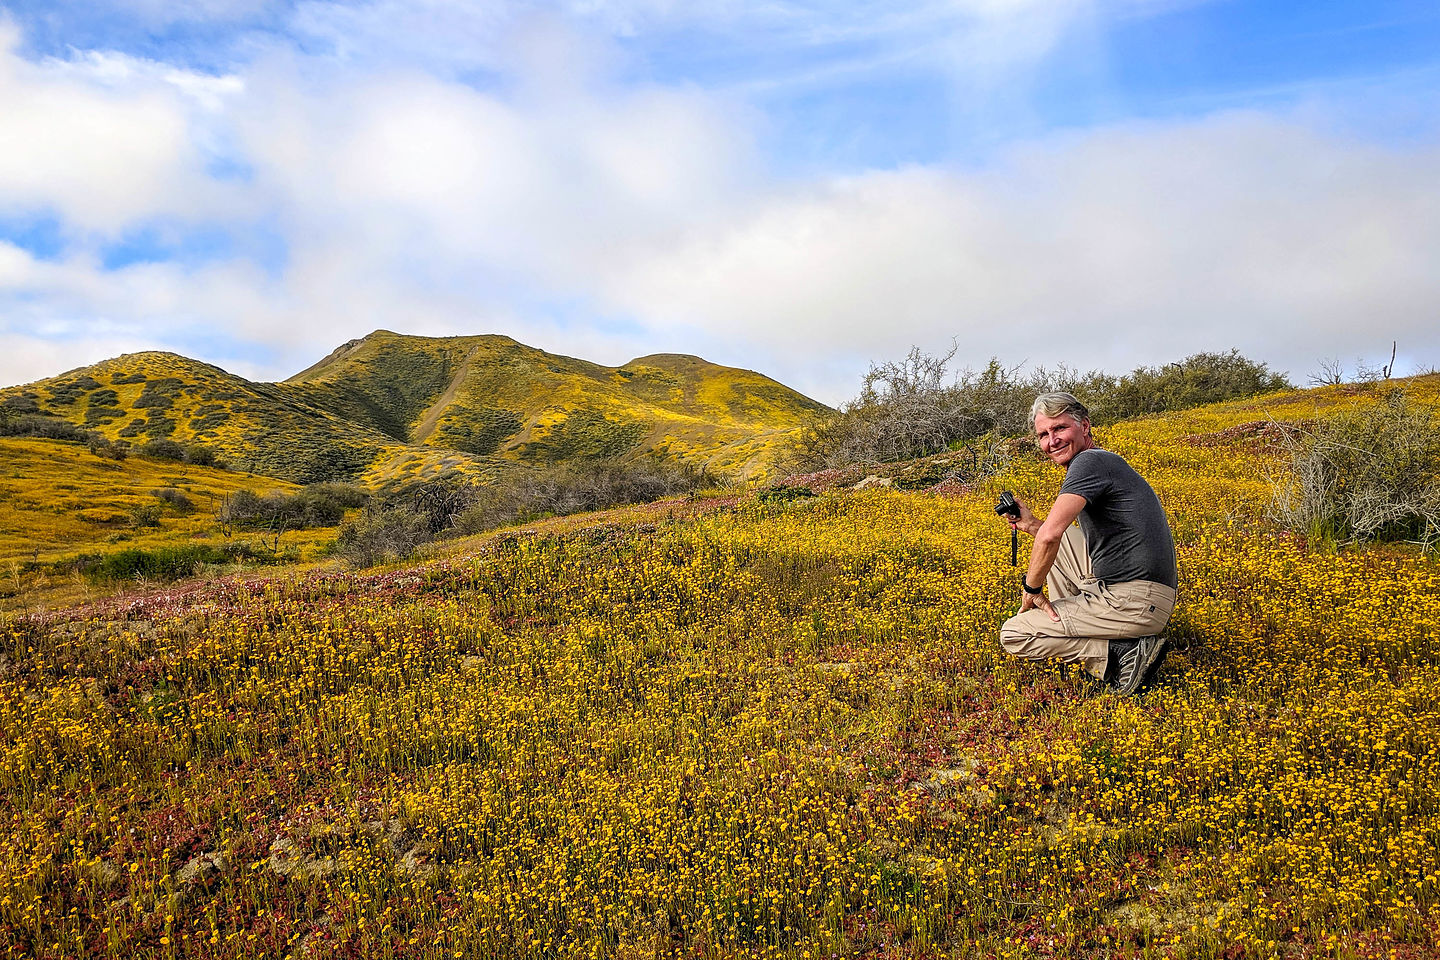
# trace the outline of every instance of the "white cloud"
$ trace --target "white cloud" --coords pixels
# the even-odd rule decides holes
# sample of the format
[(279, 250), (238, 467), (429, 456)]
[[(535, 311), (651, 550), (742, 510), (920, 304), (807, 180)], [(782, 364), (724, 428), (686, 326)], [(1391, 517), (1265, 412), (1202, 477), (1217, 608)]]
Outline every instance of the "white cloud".
[(990, 357), (1119, 369), (1232, 346), (1303, 374), (1318, 356), (1377, 352), (1392, 340), (1433, 357), (1440, 347), (1433, 311), (1440, 300), (1440, 276), (1428, 267), (1440, 257), (1440, 150), (1394, 153), (1321, 136), (1272, 118), (1232, 114), (1203, 122), (1103, 130), (1033, 145), (983, 173), (916, 168), (844, 179), (742, 211), (726, 229), (698, 232), (673, 250), (607, 278), (607, 303), (638, 316), (667, 319), (796, 357), (849, 351), (890, 358), (913, 342), (937, 349), (955, 338), (971, 363)]
[(71, 230), (115, 232), (137, 219), (166, 214), (193, 215), (203, 196), (213, 192), (202, 171), (209, 158), (199, 114), (218, 110), (224, 98), (239, 92), (239, 80), (203, 76), (115, 54), (87, 54), (67, 61), (28, 62), (13, 52), (19, 37), (14, 27), (0, 20), (0, 178), (0, 215), (58, 212)]

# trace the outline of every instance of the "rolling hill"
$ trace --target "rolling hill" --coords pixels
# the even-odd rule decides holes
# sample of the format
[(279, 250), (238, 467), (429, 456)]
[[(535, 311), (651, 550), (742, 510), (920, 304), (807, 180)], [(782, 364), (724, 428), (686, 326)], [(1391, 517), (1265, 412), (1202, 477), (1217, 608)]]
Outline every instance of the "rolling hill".
[(165, 352), (129, 354), (31, 384), (0, 390), (0, 405), (14, 414), (55, 416), (115, 439), (141, 442), (164, 439), (212, 446), (234, 468), (302, 483), (339, 478), (379, 484), (460, 472), (494, 480), (524, 468), (612, 457), (662, 456), (738, 477), (764, 474), (807, 421), (827, 408), (765, 376), (681, 355), (657, 354), (614, 368), (548, 353), (499, 335), (429, 338), (380, 331), (345, 344), (324, 359), (282, 383), (254, 383), (210, 365)]
[(1433, 550), (1403, 542), (1333, 548), (1276, 524), (1266, 507), (1288, 464), (1283, 430), (1392, 406), (1392, 389), (1427, 411), (1440, 406), (1440, 376), (1256, 397), (1114, 423), (1097, 435), (1152, 483), (1171, 519), (1182, 595), (1166, 634), (1170, 651), (1149, 691), (1127, 698), (1086, 685), (1072, 668), (1018, 661), (1000, 651), (995, 630), (1021, 593), (1005, 526), (992, 511), (999, 488), (1043, 506), (1060, 490), (1062, 471), (1033, 454), (1015, 456), (991, 482), (922, 492), (875, 485), (796, 477), (799, 487), (555, 518), (452, 542), (423, 562), (363, 573), (324, 569), (222, 579), (0, 622), (0, 827), (3, 937), (21, 957), (235, 958), (294, 956), (845, 958), (1419, 958), (1440, 956), (1440, 580)]

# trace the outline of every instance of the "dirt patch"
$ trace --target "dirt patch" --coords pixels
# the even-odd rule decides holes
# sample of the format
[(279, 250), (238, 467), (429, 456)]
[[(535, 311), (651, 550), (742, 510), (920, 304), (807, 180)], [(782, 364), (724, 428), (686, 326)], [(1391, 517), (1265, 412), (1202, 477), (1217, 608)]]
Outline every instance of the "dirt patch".
[(1294, 447), (1305, 436), (1312, 432), (1315, 425), (1315, 421), (1277, 421), (1268, 419), (1245, 422), (1216, 432), (1189, 435), (1179, 438), (1186, 444), (1201, 448), (1234, 447), (1272, 454), (1283, 453)]

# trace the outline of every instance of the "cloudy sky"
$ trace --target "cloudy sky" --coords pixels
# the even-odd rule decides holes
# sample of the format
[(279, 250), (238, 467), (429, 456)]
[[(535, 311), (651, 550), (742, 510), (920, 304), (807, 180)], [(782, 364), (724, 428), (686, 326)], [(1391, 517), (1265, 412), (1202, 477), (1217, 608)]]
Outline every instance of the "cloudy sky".
[(549, 350), (614, 364), (648, 352), (681, 352), (763, 371), (832, 404), (852, 396), (869, 362), (956, 345), (959, 363), (1067, 363), (1116, 371), (1234, 347), (1303, 381), (1325, 361), (1380, 363), (1398, 341), (1401, 372), (1440, 366), (1440, 9), (1430, 0), (851, 0), (189, 0), (0, 0), (0, 385), (25, 382), (134, 349), (171, 349), (258, 379), (280, 379), (374, 328), (426, 335), (501, 333)]

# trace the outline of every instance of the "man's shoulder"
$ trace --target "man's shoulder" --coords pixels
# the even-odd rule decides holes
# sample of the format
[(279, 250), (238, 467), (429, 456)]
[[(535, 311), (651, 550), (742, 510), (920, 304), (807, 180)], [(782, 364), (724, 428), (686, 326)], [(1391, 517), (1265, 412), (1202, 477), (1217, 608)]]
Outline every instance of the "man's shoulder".
[(1070, 463), (1068, 469), (1073, 471), (1078, 465), (1085, 472), (1114, 470), (1119, 467), (1128, 466), (1127, 462), (1119, 454), (1096, 447), (1092, 447), (1075, 454)]

